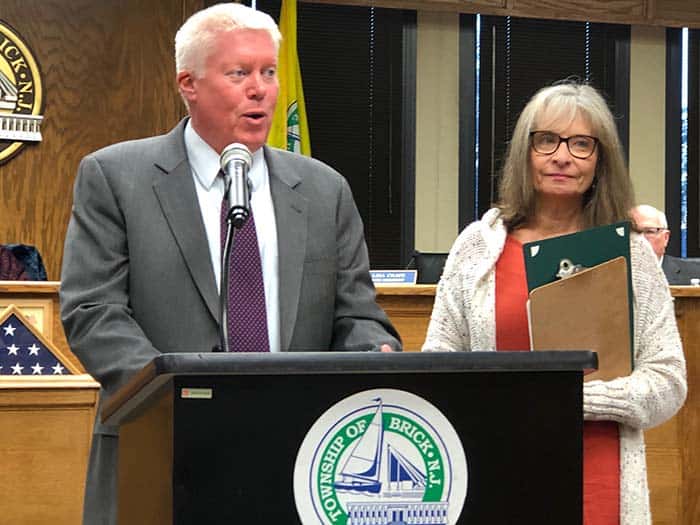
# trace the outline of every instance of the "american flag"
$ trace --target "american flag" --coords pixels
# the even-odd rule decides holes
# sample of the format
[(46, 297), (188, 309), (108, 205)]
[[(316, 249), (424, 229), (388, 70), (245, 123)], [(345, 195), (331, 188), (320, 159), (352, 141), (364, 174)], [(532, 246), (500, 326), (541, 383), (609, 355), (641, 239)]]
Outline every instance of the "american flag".
[(0, 375), (32, 376), (41, 375), (66, 375), (71, 374), (41, 341), (22, 321), (19, 317), (12, 313), (0, 324)]

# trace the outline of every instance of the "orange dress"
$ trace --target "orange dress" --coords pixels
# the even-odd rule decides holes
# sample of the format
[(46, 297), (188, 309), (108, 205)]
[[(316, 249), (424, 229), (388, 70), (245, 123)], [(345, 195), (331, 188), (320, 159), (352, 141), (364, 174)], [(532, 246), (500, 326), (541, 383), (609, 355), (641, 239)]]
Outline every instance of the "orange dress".
[[(612, 421), (585, 421), (583, 428), (583, 525), (619, 525), (619, 495), (620, 491), (619, 466), (620, 461), (618, 424)], [(526, 302), (528, 297), (522, 243), (508, 235), (504, 249), (496, 264), (496, 286), (495, 297), (496, 319), (496, 349), (500, 351), (529, 350), (529, 334), (526, 309)]]

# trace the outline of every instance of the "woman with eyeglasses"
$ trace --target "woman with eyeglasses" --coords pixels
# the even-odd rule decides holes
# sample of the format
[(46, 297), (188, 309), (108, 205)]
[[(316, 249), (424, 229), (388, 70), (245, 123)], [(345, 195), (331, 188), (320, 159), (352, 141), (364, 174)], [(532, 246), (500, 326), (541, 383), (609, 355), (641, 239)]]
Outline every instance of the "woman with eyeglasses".
[[(528, 296), (522, 244), (628, 219), (634, 195), (612, 114), (601, 95), (589, 85), (565, 81), (538, 91), (527, 104), (517, 121), (500, 177), (499, 202), (480, 219), (463, 230), (451, 249), (436, 294), (435, 303), (423, 351), (524, 350), (530, 349), (526, 305)], [(687, 388), (684, 358), (669, 290), (652, 251), (641, 235), (632, 232), (630, 241), (634, 303), (634, 371), (628, 376), (609, 381), (591, 380), (583, 385), (584, 449), (584, 525), (614, 524), (635, 525), (651, 523), (648, 492), (643, 430), (661, 423), (673, 416), (684, 402)]]

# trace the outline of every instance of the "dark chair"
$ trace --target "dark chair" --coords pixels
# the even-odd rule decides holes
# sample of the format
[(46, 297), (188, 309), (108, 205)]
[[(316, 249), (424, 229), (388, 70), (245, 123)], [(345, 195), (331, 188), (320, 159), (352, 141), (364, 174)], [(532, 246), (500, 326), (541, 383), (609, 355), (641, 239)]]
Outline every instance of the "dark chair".
[(440, 279), (448, 254), (435, 252), (422, 252), (415, 250), (406, 268), (407, 269), (417, 269), (417, 284), (436, 284)]
[(5, 246), (24, 267), (26, 274), (29, 276), (30, 280), (41, 281), (47, 281), (47, 275), (40, 253), (34, 246), (22, 244), (6, 244)]

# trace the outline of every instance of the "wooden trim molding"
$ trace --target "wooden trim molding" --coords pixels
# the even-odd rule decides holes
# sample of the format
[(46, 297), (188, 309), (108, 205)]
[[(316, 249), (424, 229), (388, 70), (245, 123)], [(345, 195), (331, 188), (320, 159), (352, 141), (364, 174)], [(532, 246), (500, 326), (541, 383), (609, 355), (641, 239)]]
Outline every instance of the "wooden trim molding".
[(343, 5), (357, 5), (361, 6), (436, 11), (450, 11), (462, 13), (478, 13), (490, 15), (562, 20), (585, 21), (607, 23), (649, 25), (669, 27), (681, 27), (700, 28), (700, 3), (695, 0), (570, 0), (564, 3), (556, 0), (366, 0), (301, 0), (301, 2)]

